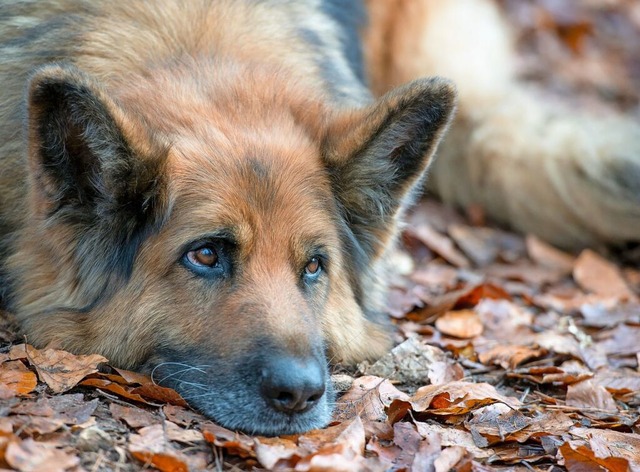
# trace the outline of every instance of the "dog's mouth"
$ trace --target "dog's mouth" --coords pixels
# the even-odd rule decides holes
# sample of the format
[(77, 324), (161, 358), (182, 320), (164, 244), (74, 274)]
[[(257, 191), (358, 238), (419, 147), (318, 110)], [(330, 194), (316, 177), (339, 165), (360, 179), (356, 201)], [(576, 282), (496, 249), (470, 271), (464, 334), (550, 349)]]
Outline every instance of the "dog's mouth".
[(324, 358), (320, 361), (314, 358), (299, 358), (279, 355), (266, 358), (255, 356), (260, 361), (258, 366), (255, 362), (236, 363), (232, 366), (224, 362), (193, 362), (193, 357), (188, 363), (184, 358), (157, 362), (150, 370), (153, 381), (160, 385), (172, 388), (178, 392), (189, 405), (222, 426), (249, 434), (270, 436), (300, 433), (325, 426), (330, 420), (335, 396)]

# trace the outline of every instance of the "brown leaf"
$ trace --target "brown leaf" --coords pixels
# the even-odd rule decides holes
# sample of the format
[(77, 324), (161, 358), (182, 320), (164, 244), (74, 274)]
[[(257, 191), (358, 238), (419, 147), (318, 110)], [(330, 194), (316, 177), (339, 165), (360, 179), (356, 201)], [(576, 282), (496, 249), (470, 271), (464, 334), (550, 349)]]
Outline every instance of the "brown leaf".
[(410, 397), (393, 386), (389, 380), (374, 376), (364, 376), (354, 380), (352, 387), (343, 396), (338, 399), (334, 416), (337, 421), (347, 421), (356, 416), (360, 417), (365, 423), (373, 421), (386, 421), (387, 417), (384, 409), (394, 400), (398, 399), (408, 401)]
[(159, 421), (159, 417), (155, 414), (137, 407), (124, 406), (116, 403), (110, 403), (109, 408), (114, 418), (125, 422), (131, 427), (136, 429), (154, 424)]
[(568, 386), (566, 397), (566, 405), (586, 409), (592, 408), (612, 412), (617, 412), (617, 406), (611, 394), (603, 387), (590, 380), (585, 380)]
[(436, 320), (435, 325), (438, 330), (444, 334), (464, 339), (472, 338), (480, 335), (483, 331), (483, 325), (477, 314), (473, 310), (465, 309), (467, 310), (448, 311)]
[(580, 310), (584, 318), (584, 325), (592, 327), (612, 327), (621, 323), (629, 323), (640, 324), (640, 304), (636, 303), (630, 303), (622, 304), (616, 303), (615, 306), (608, 306), (602, 303), (591, 303), (580, 306)]
[(239, 456), (243, 458), (251, 457), (255, 457), (254, 442), (250, 437), (234, 432), (210, 422), (204, 424), (201, 430), (206, 441), (216, 446), (224, 449), (230, 454)]
[(457, 249), (449, 238), (433, 229), (430, 225), (423, 224), (412, 228), (408, 228), (407, 232), (422, 242), (427, 247), (447, 261), (455, 266), (463, 268), (467, 268), (471, 266), (470, 261)]
[(490, 299), (498, 300), (503, 299), (509, 300), (512, 297), (502, 288), (492, 284), (481, 284), (465, 287), (465, 288), (450, 292), (434, 300), (428, 305), (414, 312), (407, 315), (407, 319), (418, 322), (430, 322), (435, 319), (435, 315), (456, 309), (471, 308), (479, 304), (481, 300)]
[(366, 464), (367, 460), (363, 457), (365, 442), (365, 432), (363, 424), (358, 416), (351, 421), (334, 442), (323, 446), (317, 451), (299, 460), (296, 465), (295, 471), (343, 471), (347, 472), (355, 470), (371, 470)]
[(159, 470), (163, 472), (189, 472), (188, 459), (182, 452), (175, 449), (170, 443), (162, 425), (157, 424), (140, 429), (137, 434), (133, 434), (129, 436), (129, 452), (137, 459), (145, 464), (151, 465)]
[(112, 382), (110, 380), (98, 378), (88, 378), (79, 383), (79, 385), (87, 387), (93, 387), (113, 393), (123, 398), (146, 404), (154, 405), (138, 394), (134, 394), (131, 387)]
[(19, 442), (17, 441), (10, 442), (7, 447), (5, 453), (5, 459), (8, 464), (15, 469), (21, 472), (33, 472), (46, 470), (48, 472), (63, 472), (78, 466), (80, 462), (78, 457), (48, 444), (37, 442), (29, 438)]
[(480, 458), (488, 458), (494, 454), (494, 450), (489, 448), (482, 448), (477, 447), (471, 434), (467, 431), (454, 426), (444, 426), (434, 422), (430, 423), (426, 423), (418, 421), (414, 421), (418, 431), (423, 438), (433, 438), (436, 434), (440, 441), (442, 447), (461, 446), (472, 454), (473, 457)]
[(207, 421), (205, 417), (200, 414), (179, 406), (168, 404), (163, 407), (163, 411), (167, 419), (179, 425), (186, 426), (198, 425)]
[(570, 274), (573, 269), (575, 261), (574, 257), (552, 246), (532, 235), (528, 235), (526, 239), (526, 246), (529, 257), (538, 264), (550, 268), (555, 269), (564, 274)]
[(123, 369), (118, 368), (114, 368), (115, 371), (118, 372), (125, 382), (130, 385), (137, 384), (141, 385), (145, 384), (152, 383), (152, 381), (150, 377), (146, 375), (139, 373), (130, 371)]
[(507, 376), (513, 378), (522, 378), (536, 383), (545, 384), (564, 384), (568, 385), (591, 378), (593, 374), (590, 370), (586, 369), (582, 364), (574, 362), (567, 362), (559, 367), (553, 366), (535, 366), (522, 369), (518, 369), (514, 372), (507, 373)]
[(532, 420), (516, 410), (512, 409), (504, 404), (498, 403), (478, 409), (474, 412), (472, 419), (465, 424), (475, 438), (479, 435), (483, 436), (486, 441), (485, 445), (492, 445), (510, 440), (519, 432), (527, 428), (532, 424)]
[(640, 467), (640, 434), (624, 433), (612, 430), (605, 430), (590, 428), (572, 428), (569, 432), (574, 437), (580, 438), (589, 441), (590, 446), (597, 457), (603, 458), (612, 457), (625, 459), (629, 461), (632, 466), (636, 468)]
[(577, 259), (573, 271), (574, 280), (585, 290), (605, 297), (613, 297), (623, 300), (636, 300), (636, 297), (630, 289), (619, 270), (615, 265), (591, 250), (584, 250)]
[(555, 283), (563, 279), (565, 275), (561, 270), (533, 264), (526, 261), (521, 261), (513, 264), (494, 264), (489, 266), (484, 269), (485, 274), (493, 278), (515, 281), (520, 281), (535, 287), (539, 287)]
[(258, 438), (256, 441), (255, 450), (256, 456), (259, 463), (268, 470), (279, 470), (293, 469), (300, 459), (308, 453), (297, 446), (295, 442), (285, 438)]
[(443, 415), (457, 415), (467, 413), (475, 409), (494, 403), (503, 403), (513, 408), (520, 406), (520, 402), (514, 398), (501, 395), (492, 385), (485, 383), (475, 383), (459, 381), (437, 386), (431, 385), (420, 388), (410, 400), (411, 405), (414, 411), (419, 412), (427, 411), (432, 414)]
[(601, 458), (596, 457), (593, 451), (584, 446), (579, 446), (575, 449), (571, 447), (569, 443), (564, 443), (559, 449), (564, 461), (565, 466), (569, 472), (575, 472), (598, 471), (604, 469), (611, 472), (628, 472), (629, 468), (629, 463), (627, 460), (613, 457)]
[(497, 344), (487, 351), (478, 354), (480, 362), (486, 365), (494, 364), (499, 365), (505, 369), (513, 369), (524, 362), (542, 357), (547, 354), (547, 350), (530, 346), (503, 344)]
[(174, 390), (170, 388), (164, 387), (151, 383), (147, 383), (135, 388), (130, 393), (140, 395), (148, 399), (163, 403), (168, 403), (179, 406), (186, 407), (188, 406), (187, 402)]
[(614, 329), (607, 333), (607, 339), (600, 343), (600, 345), (607, 354), (618, 355), (634, 355), (639, 352), (640, 340), (640, 326), (626, 325), (622, 324), (616, 326)]
[(10, 355), (15, 356), (21, 356), (20, 350), (24, 351), (24, 357), (35, 367), (40, 379), (47, 384), (54, 393), (62, 393), (72, 388), (88, 375), (97, 372), (99, 364), (107, 362), (107, 359), (97, 354), (77, 356), (62, 350), (50, 349), (38, 350), (27, 344), (22, 344), (12, 348)]
[(448, 233), (465, 254), (473, 261), (475, 265), (482, 267), (494, 262), (498, 256), (500, 251), (499, 241), (493, 229), (487, 228), (480, 228), (463, 225), (451, 225), (448, 229)]
[(434, 468), (435, 472), (460, 472), (469, 470), (470, 462), (471, 458), (469, 452), (464, 448), (460, 446), (453, 446), (444, 449), (439, 456), (434, 462)]
[(37, 380), (36, 375), (25, 366), (23, 362), (19, 360), (5, 362), (0, 365), (0, 398), (7, 399), (17, 395), (26, 395), (33, 391), (37, 385)]

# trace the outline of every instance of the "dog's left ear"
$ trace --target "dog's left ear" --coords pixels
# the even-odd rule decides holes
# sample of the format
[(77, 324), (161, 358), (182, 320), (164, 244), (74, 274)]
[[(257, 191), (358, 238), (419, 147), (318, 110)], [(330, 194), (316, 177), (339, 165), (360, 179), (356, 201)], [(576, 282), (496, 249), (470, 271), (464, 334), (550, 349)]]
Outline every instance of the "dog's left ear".
[(418, 80), (392, 91), (367, 108), (342, 114), (332, 120), (326, 132), (322, 149), (325, 161), (329, 169), (337, 199), (346, 220), (362, 248), (371, 259), (382, 252), (395, 232), (396, 218), (410, 202), (412, 194), (422, 181), (437, 146), (455, 110), (456, 93), (454, 86), (448, 81), (436, 78)]

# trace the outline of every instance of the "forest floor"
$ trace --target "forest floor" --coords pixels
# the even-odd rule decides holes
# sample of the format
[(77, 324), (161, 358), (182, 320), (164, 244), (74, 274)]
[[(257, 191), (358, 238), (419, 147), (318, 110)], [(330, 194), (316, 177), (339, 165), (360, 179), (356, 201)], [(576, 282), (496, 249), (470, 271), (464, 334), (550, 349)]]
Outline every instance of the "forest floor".
[[(334, 383), (344, 393), (339, 397), (332, 425), (303, 435), (273, 438), (251, 437), (221, 428), (194, 411), (173, 391), (152, 384), (147, 377), (110, 367), (101, 356), (76, 356), (57, 350), (38, 350), (23, 343), (9, 318), (0, 327), (0, 469), (24, 471), (241, 470), (333, 470), (482, 471), (499, 470), (640, 471), (640, 289), (640, 248), (630, 247), (615, 251), (597, 248), (569, 255), (529, 235), (517, 235), (488, 223), (481, 208), (473, 207), (457, 212), (425, 198), (409, 216), (402, 247), (394, 257), (401, 274), (393, 281), (389, 305), (397, 347), (375, 364), (335, 370)], [(516, 32), (521, 76), (549, 96), (594, 111), (615, 109), (640, 117), (640, 3), (636, 0), (501, 0), (501, 4)]]

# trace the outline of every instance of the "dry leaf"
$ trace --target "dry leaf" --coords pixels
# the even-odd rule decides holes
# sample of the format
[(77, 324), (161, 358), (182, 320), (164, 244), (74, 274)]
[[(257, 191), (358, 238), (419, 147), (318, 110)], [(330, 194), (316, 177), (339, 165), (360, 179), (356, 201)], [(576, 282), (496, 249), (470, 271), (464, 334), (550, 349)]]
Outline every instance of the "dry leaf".
[(437, 329), (444, 334), (464, 339), (472, 338), (480, 335), (483, 331), (483, 325), (479, 317), (474, 310), (466, 310), (448, 311), (438, 318), (435, 323)]
[(453, 265), (458, 267), (467, 268), (471, 266), (470, 261), (457, 249), (449, 238), (433, 229), (430, 225), (423, 224), (416, 227), (407, 229), (407, 233), (413, 236), (434, 252)]
[(544, 349), (520, 345), (499, 344), (491, 348), (487, 351), (478, 354), (479, 359), (482, 364), (489, 365), (494, 364), (499, 365), (505, 369), (514, 369), (519, 365), (525, 362), (533, 359), (537, 359), (546, 355), (547, 351)]
[(569, 472), (598, 471), (604, 469), (610, 472), (629, 472), (629, 463), (626, 459), (612, 457), (602, 458), (597, 457), (594, 452), (584, 446), (579, 446), (574, 449), (569, 443), (565, 443), (560, 448), (560, 452), (564, 460), (564, 464)]
[(387, 417), (384, 409), (397, 399), (408, 401), (410, 397), (393, 386), (389, 380), (374, 376), (364, 376), (354, 380), (352, 387), (343, 396), (338, 399), (334, 414), (334, 418), (339, 421), (346, 421), (356, 416), (360, 417), (366, 423), (372, 421), (385, 421)]
[(54, 446), (44, 443), (37, 442), (31, 439), (26, 439), (20, 442), (16, 441), (10, 442), (7, 446), (5, 452), (5, 459), (8, 464), (15, 469), (21, 472), (37, 472), (41, 471), (54, 472), (65, 472), (78, 466), (80, 462), (76, 456)]
[(74, 387), (85, 377), (90, 374), (97, 372), (99, 364), (107, 362), (107, 359), (97, 354), (77, 356), (62, 350), (50, 349), (38, 350), (27, 344), (24, 344), (13, 347), (10, 353), (11, 357), (26, 358), (35, 367), (40, 379), (47, 384), (54, 393), (62, 393)]
[(550, 268), (555, 269), (564, 274), (570, 274), (573, 269), (575, 261), (574, 257), (550, 245), (533, 235), (528, 235), (526, 239), (526, 246), (529, 257), (538, 264)]
[(0, 365), (0, 398), (7, 399), (17, 395), (26, 395), (32, 392), (35, 388), (37, 384), (37, 379), (35, 374), (31, 371), (19, 360), (5, 362)]
[(159, 470), (163, 472), (189, 472), (188, 458), (171, 444), (162, 425), (157, 424), (140, 429), (137, 434), (130, 435), (129, 440), (129, 452), (137, 459), (145, 464), (151, 465)]
[(457, 381), (442, 385), (431, 385), (420, 388), (410, 400), (410, 404), (415, 412), (423, 412), (427, 411), (432, 414), (443, 415), (457, 415), (467, 413), (480, 407), (495, 403), (503, 403), (514, 409), (521, 405), (517, 399), (501, 395), (492, 385), (485, 383), (476, 383)]
[(591, 408), (606, 411), (613, 412), (617, 411), (617, 406), (611, 394), (602, 386), (597, 384), (591, 380), (585, 380), (568, 386), (566, 397), (566, 405), (575, 407), (588, 409)]
[(636, 300), (636, 297), (626, 283), (619, 269), (612, 263), (591, 250), (584, 250), (577, 259), (573, 271), (573, 276), (576, 282), (585, 290), (604, 297), (613, 297), (623, 300)]
[(155, 414), (137, 407), (131, 406), (131, 407), (122, 405), (115, 403), (111, 403), (109, 408), (114, 418), (125, 422), (131, 427), (135, 429), (151, 425), (158, 422), (160, 418)]

